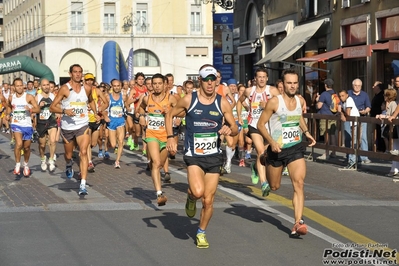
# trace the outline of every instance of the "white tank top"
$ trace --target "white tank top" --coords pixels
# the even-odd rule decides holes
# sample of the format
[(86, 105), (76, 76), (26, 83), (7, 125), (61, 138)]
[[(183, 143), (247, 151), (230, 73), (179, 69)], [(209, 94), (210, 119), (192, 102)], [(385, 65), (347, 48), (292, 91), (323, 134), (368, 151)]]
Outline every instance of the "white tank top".
[(13, 125), (17, 125), (23, 127), (32, 127), (31, 113), (24, 108), (28, 105), (29, 106), (27, 101), (26, 98), (27, 94), (23, 93), (21, 97), (17, 97), (15, 93), (12, 97), (12, 99), (11, 104), (14, 108), (12, 112), (12, 120), (11, 124)]
[(270, 93), (270, 87), (268, 84), (265, 89), (262, 93), (257, 93), (256, 90), (256, 86), (253, 86), (250, 95), (249, 100), (250, 98), (250, 107), (248, 119), (248, 124), (253, 127), (257, 129), (257, 124), (261, 114), (263, 110), (260, 106), (260, 102), (262, 101), (266, 102), (272, 97)]
[(283, 148), (287, 148), (296, 145), (302, 141), (302, 134), (300, 128), (300, 119), (302, 115), (302, 109), (299, 97), (295, 96), (296, 101), (296, 105), (295, 109), (291, 111), (287, 108), (284, 100), (282, 94), (277, 96), (279, 102), (277, 112), (273, 113), (269, 121), (269, 125), (270, 127), (269, 131), (273, 139)]
[(4, 89), (3, 94), (3, 96), (7, 99), (8, 99), (10, 94), (10, 90), (5, 91)]
[(62, 109), (74, 109), (75, 116), (71, 117), (64, 114), (61, 119), (61, 128), (67, 130), (76, 130), (81, 128), (84, 126), (88, 125), (89, 120), (88, 117), (88, 107), (87, 109), (88, 98), (84, 86), (81, 86), (79, 94), (74, 91), (69, 83), (67, 83), (68, 88), (70, 92), (69, 97), (61, 101)]

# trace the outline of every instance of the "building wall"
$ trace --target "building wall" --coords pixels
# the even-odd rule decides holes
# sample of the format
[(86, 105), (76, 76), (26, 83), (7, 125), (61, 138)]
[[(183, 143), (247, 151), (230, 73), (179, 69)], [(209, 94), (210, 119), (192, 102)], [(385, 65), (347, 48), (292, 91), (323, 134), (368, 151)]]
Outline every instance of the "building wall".
[[(107, 41), (112, 40), (117, 41), (126, 59), (133, 42), (134, 50), (144, 49), (154, 53), (159, 60), (160, 64), (158, 69), (163, 73), (174, 73), (175, 81), (180, 84), (187, 79), (187, 75), (197, 75), (199, 67), (204, 64), (212, 62), (212, 4), (201, 5), (201, 31), (193, 34), (190, 27), (191, 20), (190, 13), (195, 0), (176, 0), (172, 1), (154, 0), (133, 1), (129, 0), (105, 1), (109, 3), (115, 3), (115, 20), (116, 26), (114, 32), (104, 32), (104, 0), (98, 0), (90, 1), (82, 0), (82, 6), (83, 22), (82, 31), (78, 32), (71, 29), (71, 1), (57, 0), (56, 6), (53, 0), (27, 0), (14, 7), (8, 0), (3, 3), (9, 8), (3, 24), (7, 27), (4, 56), (23, 55), (31, 56), (36, 59), (42, 58), (42, 62), (50, 67), (53, 71), (57, 83), (65, 71), (59, 67), (64, 57), (73, 51), (80, 51), (93, 60), (86, 65), (95, 66), (95, 69), (85, 68), (85, 62), (75, 62), (81, 64), (85, 70), (95, 73), (96, 77), (101, 77), (102, 69), (102, 48)], [(147, 4), (147, 12), (146, 31), (142, 32), (133, 27), (133, 39), (131, 30), (124, 31), (122, 27), (126, 21), (125, 18), (131, 14), (132, 10), (135, 16), (136, 9), (138, 2)], [(186, 56), (186, 47), (199, 47), (206, 48), (208, 52), (206, 56)], [(144, 67), (135, 67), (134, 72), (141, 71), (151, 75), (158, 68)], [(7, 75), (7, 79), (11, 80), (15, 75)], [(137, 23), (137, 19), (133, 16), (133, 23)]]

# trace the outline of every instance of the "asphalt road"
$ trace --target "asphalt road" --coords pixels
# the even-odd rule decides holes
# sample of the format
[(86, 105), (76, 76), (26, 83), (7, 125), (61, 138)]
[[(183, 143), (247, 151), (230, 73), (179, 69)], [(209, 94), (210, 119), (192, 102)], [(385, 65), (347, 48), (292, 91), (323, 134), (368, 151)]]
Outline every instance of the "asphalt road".
[[(110, 161), (95, 159), (96, 171), (88, 176), (89, 195), (81, 199), (77, 194), (79, 182), (74, 179), (67, 180), (64, 173), (65, 163), (61, 157), (57, 161), (56, 173), (41, 172), (36, 143), (31, 145), (33, 152), (30, 162), (32, 173), (30, 178), (16, 178), (12, 173), (14, 162), (8, 135), (0, 134), (0, 265), (199, 265), (331, 265), (334, 259), (342, 259), (341, 265), (378, 265), (381, 261), (393, 266), (397, 257), (395, 251), (399, 246), (398, 229), (399, 203), (398, 182), (377, 173), (388, 165), (379, 162), (365, 166), (358, 171), (339, 171), (340, 161), (324, 163), (309, 161), (305, 187), (306, 195), (304, 218), (309, 227), (309, 233), (299, 239), (288, 238), (293, 222), (293, 213), (291, 205), (292, 189), (289, 177), (283, 177), (281, 189), (262, 199), (259, 185), (251, 185), (249, 167), (243, 168), (234, 165), (232, 173), (221, 177), (215, 203), (214, 215), (207, 230), (207, 237), (211, 247), (203, 251), (195, 247), (195, 235), (199, 219), (199, 213), (192, 219), (185, 217), (184, 206), (187, 186), (184, 165), (180, 156), (170, 161), (171, 183), (162, 185), (169, 202), (163, 208), (155, 205), (155, 195), (149, 173), (145, 171), (146, 161), (139, 153), (125, 150), (120, 170), (112, 168), (114, 154)], [(379, 258), (379, 250), (384, 250), (387, 260), (373, 261)], [(354, 255), (355, 251), (368, 255), (367, 261)], [(377, 251), (377, 256), (373, 257), (369, 254), (373, 249)], [(57, 153), (62, 156), (62, 145), (58, 146)], [(323, 253), (336, 256), (323, 258)], [(93, 154), (97, 155), (95, 148)]]

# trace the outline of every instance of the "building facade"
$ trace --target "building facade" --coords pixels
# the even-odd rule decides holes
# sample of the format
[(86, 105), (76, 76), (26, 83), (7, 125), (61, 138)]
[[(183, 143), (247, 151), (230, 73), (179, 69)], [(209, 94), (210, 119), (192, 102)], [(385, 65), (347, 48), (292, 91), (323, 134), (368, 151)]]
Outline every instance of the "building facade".
[(389, 84), (394, 76), (399, 74), (399, 53), (398, 49), (399, 31), (397, 27), (399, 20), (399, 2), (394, 0), (285, 0), (283, 5), (279, 0), (266, 1), (262, 0), (237, 0), (234, 22), (234, 30), (241, 33), (235, 42), (236, 59), (236, 76), (242, 82), (246, 82), (253, 77), (253, 71), (257, 66), (266, 66), (269, 70), (269, 83), (273, 83), (278, 79), (285, 68), (297, 67), (301, 74), (301, 92), (304, 93), (308, 84), (321, 93), (324, 87), (323, 80), (328, 77), (333, 78), (336, 82), (335, 89), (351, 89), (351, 82), (356, 78), (360, 78), (363, 82), (363, 88), (372, 97), (372, 85), (376, 79)]
[[(181, 84), (185, 79), (198, 77), (198, 68), (203, 64), (212, 62), (212, 18), (211, 5), (200, 4), (193, 0), (176, 0), (172, 1), (154, 0), (142, 0), (138, 1), (126, 0), (76, 0), (72, 1), (60, 0), (3, 0), (4, 23), (3, 27), (4, 45), (3, 53), (6, 58), (18, 55), (26, 55), (48, 66), (53, 71), (56, 83), (65, 83), (69, 78), (69, 66), (76, 63), (80, 64), (84, 68), (84, 73), (91, 72), (96, 76), (97, 81), (101, 81), (102, 71), (106, 71), (107, 67), (103, 65), (103, 49), (105, 42), (114, 41), (119, 45), (121, 53), (126, 59), (132, 46), (134, 53), (134, 73), (141, 72), (149, 76), (159, 72), (164, 74), (173, 73), (177, 84)], [(16, 77), (22, 77), (25, 81), (34, 78), (30, 75), (23, 72), (2, 75), (5, 81), (10, 82)]]

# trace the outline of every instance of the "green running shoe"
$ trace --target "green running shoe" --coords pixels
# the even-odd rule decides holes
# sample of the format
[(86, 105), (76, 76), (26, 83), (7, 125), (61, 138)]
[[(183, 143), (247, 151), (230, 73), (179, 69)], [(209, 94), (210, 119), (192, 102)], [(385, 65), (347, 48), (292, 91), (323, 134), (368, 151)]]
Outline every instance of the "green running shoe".
[(267, 197), (269, 194), (271, 190), (270, 186), (267, 182), (263, 182), (261, 186), (262, 194), (263, 197)]
[(258, 184), (259, 180), (259, 177), (257, 172), (255, 168), (255, 166), (256, 162), (252, 162), (251, 165), (251, 179), (253, 184)]
[(202, 233), (198, 233), (196, 236), (197, 244), (197, 248), (209, 248), (209, 244), (206, 238), (206, 234)]
[(185, 207), (186, 214), (189, 218), (193, 218), (195, 216), (196, 212), (196, 200), (192, 200), (188, 194), (187, 195), (187, 199)]

